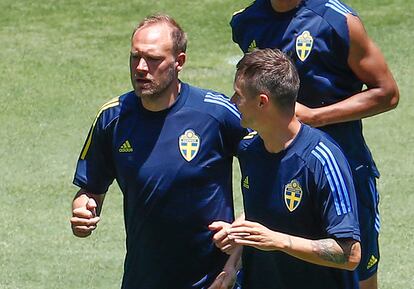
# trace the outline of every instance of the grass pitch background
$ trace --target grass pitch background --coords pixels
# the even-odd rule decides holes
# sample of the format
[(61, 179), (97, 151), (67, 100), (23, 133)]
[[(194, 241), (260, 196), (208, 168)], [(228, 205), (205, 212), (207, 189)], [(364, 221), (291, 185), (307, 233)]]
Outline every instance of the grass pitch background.
[[(97, 109), (107, 100), (130, 89), (128, 62), (130, 34), (134, 26), (142, 17), (155, 12), (165, 12), (174, 16), (187, 32), (189, 38), (188, 61), (180, 78), (195, 85), (216, 89), (231, 95), (234, 68), (232, 63), (240, 57), (240, 51), (232, 42), (228, 22), (233, 12), (249, 4), (251, 0), (160, 1), (66, 0), (27, 1), (1, 0), (0, 5), (0, 121), (2, 125), (0, 133), (0, 288), (119, 288), (122, 272), (124, 252), (124, 232), (122, 216), (122, 198), (115, 184), (107, 195), (99, 229), (88, 239), (79, 239), (72, 236), (69, 224), (71, 201), (76, 189), (71, 182), (77, 158)], [(380, 266), (380, 288), (413, 288), (414, 228), (414, 197), (412, 183), (414, 176), (413, 132), (414, 126), (413, 76), (414, 2), (401, 0), (347, 0), (359, 12), (370, 35), (381, 48), (400, 87), (401, 100), (398, 108), (391, 112), (364, 120), (365, 135), (382, 174), (379, 184), (381, 195), (382, 231), (381, 235), (382, 259)], [(235, 169), (236, 188), (240, 176)], [(240, 209), (240, 197), (236, 196), (236, 203)]]

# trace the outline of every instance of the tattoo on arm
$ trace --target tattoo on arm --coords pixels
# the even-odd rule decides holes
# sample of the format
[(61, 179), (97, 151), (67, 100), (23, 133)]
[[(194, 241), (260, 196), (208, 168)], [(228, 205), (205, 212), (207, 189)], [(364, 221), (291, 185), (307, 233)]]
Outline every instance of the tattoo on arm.
[(335, 249), (335, 245), (337, 245), (336, 241), (332, 239), (324, 239), (322, 240), (312, 241), (312, 250), (321, 258), (327, 261), (328, 261), (339, 264), (343, 264), (347, 262), (347, 257), (342, 250)]

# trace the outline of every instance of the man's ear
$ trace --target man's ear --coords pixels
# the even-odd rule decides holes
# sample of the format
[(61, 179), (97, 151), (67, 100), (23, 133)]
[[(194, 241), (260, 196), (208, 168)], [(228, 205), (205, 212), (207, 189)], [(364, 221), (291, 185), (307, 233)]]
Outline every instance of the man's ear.
[(259, 102), (258, 106), (262, 108), (263, 107), (265, 107), (269, 104), (270, 100), (268, 96), (269, 95), (267, 95), (263, 93), (262, 92), (259, 96)]
[(180, 52), (176, 58), (175, 63), (176, 61), (176, 69), (179, 73), (183, 68), (184, 64), (186, 60), (186, 54), (183, 52), (181, 52), (181, 54)]

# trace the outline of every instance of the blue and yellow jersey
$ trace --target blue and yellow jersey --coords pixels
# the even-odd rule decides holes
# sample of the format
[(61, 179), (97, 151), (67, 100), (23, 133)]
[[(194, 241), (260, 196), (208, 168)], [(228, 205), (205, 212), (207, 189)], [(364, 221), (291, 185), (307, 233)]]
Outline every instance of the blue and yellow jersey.
[[(246, 219), (260, 223), (272, 230), (309, 239), (342, 238), (349, 238), (359, 241), (360, 237), (355, 191), (350, 167), (340, 148), (325, 133), (303, 124), (300, 131), (290, 145), (283, 151), (275, 154), (267, 152), (260, 136), (251, 134), (240, 143), (238, 155), (242, 174), (241, 183)], [(243, 287), (249, 288), (284, 289), (308, 288), (329, 289), (335, 288), (350, 289), (358, 288), (358, 282), (354, 272), (311, 264), (281, 252), (266, 252), (245, 246), (243, 256), (244, 279)]]
[(204, 90), (182, 83), (178, 99), (169, 109), (158, 112), (147, 111), (142, 105), (140, 99), (131, 91), (109, 102), (102, 107), (94, 121), (80, 156), (73, 184), (95, 193), (105, 193), (115, 178), (124, 195), (124, 210), (127, 239), (127, 252), (123, 284), (123, 288), (204, 288), (210, 284), (221, 270), (227, 257), (216, 248), (212, 242), (212, 234), (208, 229), (208, 224), (216, 220), (232, 221), (234, 217), (232, 198), (232, 159), (236, 152), (238, 143), (247, 132), (239, 124), (240, 119), (238, 111), (224, 95), (212, 91)]
[[(297, 101), (311, 108), (322, 107), (339, 102), (361, 91), (363, 84), (356, 76), (347, 64), (350, 43), (349, 34), (346, 18), (347, 14), (357, 15), (352, 9), (338, 0), (303, 0), (299, 6), (292, 10), (284, 13), (277, 13), (272, 9), (270, 0), (257, 0), (245, 9), (234, 14), (231, 23), (234, 40), (245, 53), (256, 48), (278, 48), (290, 56), (298, 70), (301, 84)], [(379, 175), (374, 162), (362, 134), (362, 122), (358, 120), (344, 123), (329, 125), (321, 128), (334, 138), (344, 151), (353, 168), (366, 167), (375, 175)]]

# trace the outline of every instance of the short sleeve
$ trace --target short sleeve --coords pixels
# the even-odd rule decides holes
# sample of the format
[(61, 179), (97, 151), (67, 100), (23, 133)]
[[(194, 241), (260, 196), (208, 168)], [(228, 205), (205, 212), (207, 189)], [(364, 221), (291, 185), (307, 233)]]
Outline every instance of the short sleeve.
[(81, 188), (82, 188), (95, 194), (102, 194), (106, 192), (114, 179), (114, 169), (111, 154), (111, 132), (110, 127), (105, 127), (103, 114), (98, 114), (97, 118), (94, 122), (90, 130), (78, 160), (73, 183)]
[(314, 158), (314, 179), (317, 190), (317, 198), (316, 203), (318, 207), (321, 219), (325, 228), (327, 234), (335, 238), (351, 238), (360, 241), (360, 235), (355, 190), (351, 171), (349, 165), (342, 152), (337, 146), (329, 142), (321, 142), (311, 151)]

